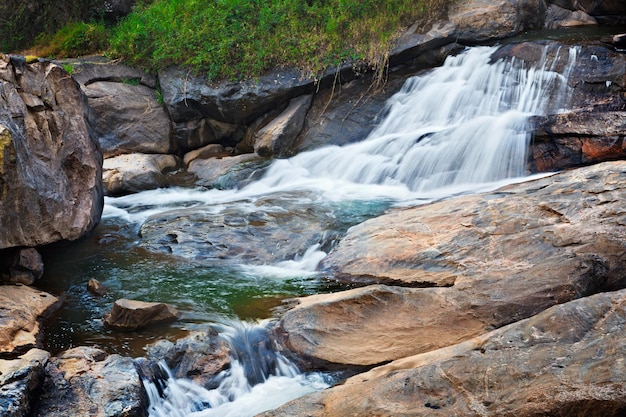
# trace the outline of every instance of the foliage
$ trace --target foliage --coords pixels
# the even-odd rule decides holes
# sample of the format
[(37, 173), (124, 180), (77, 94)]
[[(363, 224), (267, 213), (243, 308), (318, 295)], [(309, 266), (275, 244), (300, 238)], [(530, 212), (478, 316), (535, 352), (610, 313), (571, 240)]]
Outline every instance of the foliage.
[(38, 38), (39, 47), (31, 48), (29, 52), (39, 56), (50, 57), (74, 57), (102, 52), (107, 48), (108, 42), (108, 36), (104, 24), (76, 22), (67, 24), (52, 36), (40, 35)]
[[(145, 0), (137, 2), (133, 12), (109, 28), (89, 10), (94, 10), (94, 4), (102, 4), (104, 0), (86, 0), (80, 12), (71, 7), (79, 0), (55, 0), (60, 4), (66, 4), (65, 16), (70, 16), (52, 37), (49, 30), (43, 30), (37, 41), (39, 47), (28, 52), (42, 56), (53, 56), (57, 58), (89, 54), (106, 49), (106, 54), (113, 58), (120, 58), (128, 64), (153, 71), (175, 64), (181, 64), (212, 79), (238, 79), (257, 76), (275, 67), (286, 66), (299, 68), (308, 75), (316, 75), (325, 69), (347, 61), (363, 61), (379, 69), (385, 66), (394, 41), (400, 33), (415, 22), (423, 23), (446, 10), (452, 0)], [(52, 0), (8, 0), (19, 9), (21, 4), (36, 2), (49, 11)], [(89, 19), (78, 20), (73, 17), (78, 14), (89, 15)]]
[(451, 0), (276, 0), (272, 1), (250, 0), (156, 0), (149, 6), (139, 7), (116, 27), (109, 52), (113, 57), (122, 58), (129, 64), (153, 70), (173, 64), (184, 64), (212, 79), (255, 76), (277, 66), (296, 66), (312, 75), (346, 60), (364, 60), (376, 64), (384, 63), (392, 42), (402, 29), (420, 19), (424, 19), (443, 9)]
[(13, 52), (30, 46), (38, 36), (50, 36), (70, 22), (90, 21), (101, 20), (104, 13), (104, 0), (1, 0), (0, 5), (0, 52)]

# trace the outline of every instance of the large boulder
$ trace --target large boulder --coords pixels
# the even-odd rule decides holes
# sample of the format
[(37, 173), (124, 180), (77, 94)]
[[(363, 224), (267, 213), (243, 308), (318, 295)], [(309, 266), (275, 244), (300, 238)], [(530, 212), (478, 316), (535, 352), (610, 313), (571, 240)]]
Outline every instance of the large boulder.
[(0, 56), (0, 231), (0, 249), (21, 246), (31, 247), (48, 244), (62, 240), (76, 240), (98, 225), (103, 206), (102, 171), (102, 156), (86, 122), (87, 102), (78, 85), (63, 68), (50, 62), (38, 62), (27, 64), (17, 57)]
[(88, 98), (91, 109), (90, 122), (101, 146), (105, 158), (130, 153), (157, 153), (166, 154), (173, 149), (171, 142), (171, 123), (165, 108), (157, 101), (156, 90), (132, 80), (124, 82), (99, 81), (86, 85), (83, 88)]
[(478, 195), (460, 197), (410, 209), (399, 209), (352, 227), (334, 250), (323, 261), (323, 267), (339, 279), (364, 283), (384, 283), (395, 287), (377, 285), (329, 295), (317, 295), (301, 299), (299, 305), (284, 314), (276, 330), (284, 345), (315, 364), (328, 367), (334, 364), (371, 365), (446, 346), (535, 314), (551, 306), (607, 289), (625, 287), (626, 275), (623, 268), (626, 232), (623, 206), (626, 198), (626, 162), (611, 162), (580, 169)]
[(149, 360), (152, 365), (164, 361), (172, 373), (174, 377), (187, 379), (208, 389), (216, 388), (215, 383), (215, 377), (221, 372), (229, 368), (231, 364), (231, 349), (227, 340), (223, 338), (213, 329), (203, 331), (195, 331), (188, 336), (173, 342), (162, 340), (150, 345), (145, 348)]
[(39, 320), (52, 312), (58, 305), (58, 298), (54, 296), (27, 286), (17, 285), (2, 285), (0, 289), (0, 331), (0, 356), (4, 357), (18, 354), (39, 345), (41, 340)]
[(146, 415), (147, 397), (133, 359), (116, 355), (110, 355), (99, 349), (87, 347), (77, 347), (64, 352), (49, 360), (46, 367), (46, 374), (36, 406), (31, 415), (37, 417), (90, 416), (95, 417), (141, 417)]
[(341, 385), (297, 399), (275, 410), (260, 415), (266, 417), (305, 415), (325, 417), (356, 415), (396, 416), (400, 415), (423, 416), (507, 416), (526, 417), (547, 416), (564, 417), (568, 416), (611, 417), (623, 416), (626, 411), (626, 365), (622, 358), (626, 353), (626, 291), (596, 295), (553, 307), (533, 317), (449, 347), (401, 359), (352, 377)]

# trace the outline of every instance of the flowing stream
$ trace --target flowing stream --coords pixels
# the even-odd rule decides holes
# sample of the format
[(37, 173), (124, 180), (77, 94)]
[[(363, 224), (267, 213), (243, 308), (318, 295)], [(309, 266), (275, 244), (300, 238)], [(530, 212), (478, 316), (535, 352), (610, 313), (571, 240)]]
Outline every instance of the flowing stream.
[[(302, 200), (334, 208), (340, 233), (351, 225), (381, 213), (391, 205), (415, 205), (458, 194), (489, 189), (524, 178), (530, 136), (528, 118), (561, 108), (566, 105), (569, 92), (566, 83), (567, 69), (575, 64), (576, 48), (571, 48), (564, 75), (552, 71), (553, 64), (545, 60), (536, 68), (514, 59), (490, 62), (494, 47), (475, 47), (447, 59), (442, 67), (408, 79), (400, 91), (389, 100), (384, 116), (378, 126), (364, 141), (341, 147), (330, 146), (272, 162), (260, 179), (240, 189), (218, 190), (176, 188), (150, 191), (117, 198), (107, 198), (102, 228), (94, 247), (113, 246), (117, 252), (108, 255), (105, 263), (93, 261), (93, 247), (79, 255), (81, 266), (113, 288), (115, 295), (141, 299), (153, 297), (177, 305), (185, 314), (185, 331), (213, 319), (216, 315), (255, 318), (255, 314), (242, 314), (236, 305), (250, 304), (252, 299), (275, 300), (256, 317), (267, 316), (269, 309), (285, 297), (333, 290), (332, 284), (319, 276), (317, 265), (324, 257), (328, 242), (320, 242), (273, 265), (241, 265), (218, 268), (204, 263), (182, 262), (136, 249), (138, 228), (150, 217), (182, 207), (202, 207), (215, 214), (235, 206), (240, 210), (255, 210), (253, 202), (271, 195), (293, 195), (290, 204), (300, 204)], [(272, 366), (262, 363), (251, 374), (249, 365), (234, 357), (231, 369), (222, 375), (219, 388), (210, 391), (170, 376), (161, 382), (145, 381), (147, 389), (151, 394), (151, 416), (249, 416), (303, 394), (326, 387), (331, 381), (323, 374), (302, 374), (287, 359), (276, 353), (271, 353)], [(83, 320), (93, 329), (91, 342), (104, 344), (100, 319), (91, 312), (101, 313), (106, 307), (75, 289), (76, 304), (83, 304)], [(238, 323), (220, 328), (239, 352), (247, 345), (240, 340), (251, 333), (263, 334), (263, 324)], [(265, 361), (259, 357), (248, 355), (248, 361)], [(164, 396), (156, 387), (163, 383)]]

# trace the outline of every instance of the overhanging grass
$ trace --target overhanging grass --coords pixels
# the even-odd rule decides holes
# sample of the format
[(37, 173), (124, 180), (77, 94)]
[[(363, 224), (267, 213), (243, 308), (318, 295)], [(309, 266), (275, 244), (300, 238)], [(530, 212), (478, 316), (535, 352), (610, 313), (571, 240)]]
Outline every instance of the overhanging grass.
[(147, 6), (140, 6), (117, 25), (111, 38), (108, 54), (115, 58), (121, 58), (128, 64), (155, 71), (172, 64), (182, 64), (212, 79), (236, 79), (259, 75), (276, 66), (289, 66), (296, 67), (311, 75), (345, 60), (364, 60), (375, 65), (384, 61), (393, 39), (404, 29), (416, 21), (423, 20), (443, 11), (452, 0), (276, 0), (270, 1), (248, 0), (157, 0)]

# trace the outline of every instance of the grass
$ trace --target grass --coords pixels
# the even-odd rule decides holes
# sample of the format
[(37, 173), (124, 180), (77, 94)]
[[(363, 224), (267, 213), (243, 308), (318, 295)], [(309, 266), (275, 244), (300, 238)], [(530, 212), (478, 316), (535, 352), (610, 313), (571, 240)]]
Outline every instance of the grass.
[(49, 48), (32, 52), (41, 56), (68, 57), (103, 51), (109, 56), (152, 72), (174, 64), (183, 65), (212, 80), (255, 77), (273, 68), (284, 66), (299, 68), (306, 76), (315, 76), (325, 69), (347, 61), (362, 61), (375, 67), (383, 66), (397, 36), (414, 22), (424, 22), (444, 12), (453, 0), (235, 0), (155, 0), (148, 3), (139, 2), (134, 11), (110, 29), (111, 35), (106, 38), (104, 25), (77, 23), (69, 24), (46, 42), (39, 42)]

